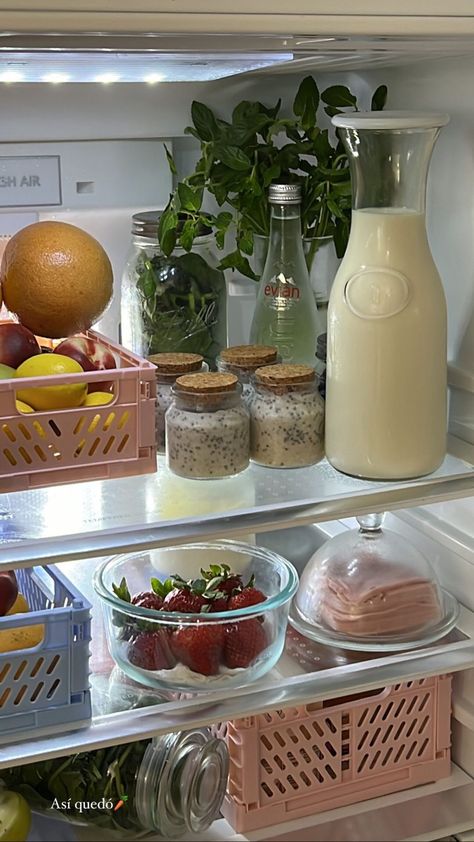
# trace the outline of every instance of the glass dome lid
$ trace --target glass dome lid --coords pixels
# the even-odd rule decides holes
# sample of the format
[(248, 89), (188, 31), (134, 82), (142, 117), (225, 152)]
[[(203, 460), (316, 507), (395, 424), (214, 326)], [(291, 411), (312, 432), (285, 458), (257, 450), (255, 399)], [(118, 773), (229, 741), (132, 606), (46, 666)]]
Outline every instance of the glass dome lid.
[(292, 606), (290, 621), (301, 633), (316, 640), (348, 649), (393, 651), (414, 648), (433, 642), (448, 633), (454, 627), (458, 614), (457, 601), (440, 587), (435, 573), (426, 557), (406, 539), (390, 530), (382, 529), (383, 515), (376, 514), (357, 518), (360, 528), (347, 531), (326, 542), (310, 559), (300, 579), (300, 585)]

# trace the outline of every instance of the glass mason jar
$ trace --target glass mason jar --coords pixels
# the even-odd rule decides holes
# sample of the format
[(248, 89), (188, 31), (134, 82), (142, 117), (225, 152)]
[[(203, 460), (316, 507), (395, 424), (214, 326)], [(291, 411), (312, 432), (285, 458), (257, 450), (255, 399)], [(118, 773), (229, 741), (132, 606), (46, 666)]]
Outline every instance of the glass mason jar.
[(211, 368), (215, 368), (215, 359), (220, 349), (226, 345), (226, 287), (224, 273), (216, 268), (218, 264), (213, 236), (210, 229), (203, 229), (203, 234), (195, 239), (190, 254), (177, 245), (169, 258), (162, 254), (157, 238), (160, 210), (135, 214), (132, 218), (132, 242), (122, 278), (121, 311), (121, 342), (136, 353), (146, 357), (162, 352), (200, 353)]
[(333, 119), (349, 156), (353, 189), (352, 221), (348, 247), (331, 289), (328, 313), (326, 424), (326, 453), (334, 468), (362, 478), (390, 480), (415, 478), (433, 472), (441, 463), (446, 452), (447, 394), (446, 304), (441, 281), (430, 251), (425, 224), (425, 194), (427, 173), (432, 150), (440, 129), (448, 120), (447, 115), (410, 112), (374, 112), (337, 115)]
[(324, 403), (318, 392), (316, 373), (312, 367), (304, 365), (275, 365), (258, 369), (255, 373), (254, 383), (255, 393), (250, 405), (250, 451), (252, 460), (267, 467), (288, 468), (301, 467), (315, 464), (324, 457)]
[[(227, 783), (229, 759), (225, 741), (212, 735), (208, 728), (167, 734), (148, 740), (93, 751), (35, 764), (33, 775), (28, 765), (10, 770), (7, 774), (8, 786), (21, 791), (26, 783), (31, 806), (51, 815), (51, 806), (55, 798), (66, 804), (66, 808), (55, 810), (55, 817), (77, 824), (96, 823), (105, 828), (120, 829), (123, 839), (137, 839), (137, 832), (151, 831), (169, 839), (176, 838), (190, 832), (203, 832), (218, 818)], [(61, 773), (69, 773), (74, 778), (74, 797), (68, 800), (64, 786), (49, 785)], [(93, 797), (89, 793), (93, 774)]]
[(156, 366), (156, 378), (157, 388), (156, 393), (155, 426), (157, 449), (160, 453), (165, 453), (165, 414), (172, 401), (172, 395), (171, 388), (178, 377), (187, 373), (203, 371), (208, 371), (208, 366), (203, 360), (202, 355), (196, 354), (174, 353), (161, 353), (153, 355), (147, 358)]
[(242, 386), (242, 396), (245, 403), (248, 404), (253, 393), (253, 387), (252, 382), (255, 371), (260, 367), (273, 364), (279, 361), (277, 348), (273, 346), (257, 345), (240, 345), (230, 347), (222, 350), (217, 360), (217, 367), (219, 371), (230, 372), (237, 376)]
[(166, 447), (168, 467), (179, 476), (197, 479), (214, 479), (232, 476), (244, 470), (249, 464), (249, 414), (242, 401), (242, 388), (235, 375), (229, 373), (186, 374), (178, 378), (172, 388), (173, 402), (166, 414)]

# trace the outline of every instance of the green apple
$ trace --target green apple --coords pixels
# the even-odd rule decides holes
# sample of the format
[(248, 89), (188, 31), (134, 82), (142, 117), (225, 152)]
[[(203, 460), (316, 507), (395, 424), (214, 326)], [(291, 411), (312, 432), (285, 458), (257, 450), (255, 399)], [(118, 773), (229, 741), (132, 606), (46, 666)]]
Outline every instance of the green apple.
[(13, 367), (0, 363), (0, 379), (9, 379), (15, 377), (15, 370)]

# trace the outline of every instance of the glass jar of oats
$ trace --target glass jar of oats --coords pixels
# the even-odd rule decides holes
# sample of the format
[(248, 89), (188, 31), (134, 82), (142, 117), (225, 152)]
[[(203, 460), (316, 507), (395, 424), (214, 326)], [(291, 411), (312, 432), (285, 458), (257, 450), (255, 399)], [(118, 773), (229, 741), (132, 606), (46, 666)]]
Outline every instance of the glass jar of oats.
[(268, 467), (291, 468), (311, 465), (321, 460), (324, 455), (324, 403), (318, 392), (316, 372), (311, 366), (297, 364), (279, 364), (256, 369), (254, 380), (254, 395), (250, 403), (251, 439), (250, 451), (252, 460), (257, 463)]
[(212, 479), (232, 476), (244, 470), (249, 464), (249, 413), (242, 400), (242, 388), (235, 374), (221, 372), (187, 374), (179, 377), (172, 388), (173, 401), (166, 414), (166, 448), (168, 465), (171, 471), (182, 477), (198, 479)]
[(159, 453), (165, 453), (165, 414), (172, 401), (171, 388), (179, 376), (188, 373), (209, 370), (201, 355), (190, 353), (159, 353), (148, 357), (148, 360), (156, 366), (156, 395), (155, 426), (157, 449)]
[(223, 349), (217, 359), (217, 367), (219, 371), (231, 372), (237, 376), (242, 386), (242, 395), (244, 402), (248, 404), (253, 394), (253, 387), (252, 382), (255, 371), (260, 367), (277, 363), (279, 360), (277, 348), (273, 346), (259, 345), (241, 345), (237, 346), (233, 346)]

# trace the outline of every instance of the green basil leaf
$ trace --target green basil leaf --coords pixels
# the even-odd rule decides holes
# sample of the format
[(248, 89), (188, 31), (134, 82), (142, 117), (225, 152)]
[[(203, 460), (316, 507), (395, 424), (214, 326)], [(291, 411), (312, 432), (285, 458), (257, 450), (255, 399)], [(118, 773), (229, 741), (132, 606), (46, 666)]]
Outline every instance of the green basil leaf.
[(163, 144), (164, 146), (165, 151), (169, 167), (172, 174), (177, 175), (177, 169), (173, 157), (166, 144)]
[(215, 224), (218, 229), (222, 229), (226, 230), (233, 221), (233, 217), (232, 213), (228, 212), (220, 212), (217, 216), (215, 220)]
[(302, 128), (307, 129), (315, 125), (316, 120), (316, 114), (319, 103), (320, 95), (316, 82), (312, 76), (307, 76), (302, 81), (298, 89), (293, 105), (293, 110), (295, 115), (300, 117)]
[(196, 233), (196, 222), (192, 219), (188, 219), (184, 224), (179, 237), (179, 243), (182, 248), (187, 252), (191, 251), (194, 240)]
[(383, 110), (386, 104), (387, 99), (388, 89), (386, 85), (380, 85), (373, 94), (371, 102), (371, 111), (379, 111)]
[(226, 234), (225, 230), (221, 229), (222, 230), (217, 230), (215, 233), (215, 241), (218, 249), (221, 250), (224, 248), (225, 244), (225, 238)]
[(210, 192), (214, 195), (219, 206), (222, 206), (226, 202), (228, 194), (228, 190), (226, 185), (221, 183), (210, 183), (209, 188)]
[(326, 199), (326, 203), (328, 208), (332, 214), (338, 218), (343, 219), (345, 218), (343, 211), (340, 208), (335, 200), (328, 196)]
[(249, 231), (245, 231), (240, 233), (238, 237), (238, 244), (239, 248), (243, 253), (248, 255), (252, 255), (254, 246), (252, 233)]
[(178, 218), (174, 209), (169, 205), (163, 212), (160, 218), (158, 229), (158, 237), (161, 249), (164, 255), (168, 257), (172, 252), (176, 243)]
[(204, 104), (193, 100), (191, 108), (191, 114), (194, 125), (200, 139), (206, 141), (210, 141), (219, 137), (219, 127), (216, 119), (212, 111)]
[(328, 116), (332, 117), (338, 114), (343, 113), (340, 108), (338, 108), (331, 106), (327, 106), (323, 109)]
[(334, 85), (322, 92), (321, 99), (330, 106), (337, 107), (355, 107), (357, 103), (357, 99), (346, 86), (338, 85)]
[(219, 268), (223, 270), (230, 268), (230, 269), (239, 271), (243, 275), (253, 280), (259, 280), (258, 276), (253, 271), (249, 263), (248, 259), (243, 256), (238, 250), (235, 250), (220, 261)]
[(271, 183), (279, 178), (281, 172), (281, 168), (278, 163), (274, 163), (263, 173), (263, 181), (264, 187), (268, 187)]
[(194, 212), (199, 210), (201, 206), (202, 196), (200, 192), (192, 189), (186, 184), (181, 181), (178, 185), (177, 189), (181, 210)]
[(224, 164), (232, 170), (241, 171), (247, 171), (251, 166), (251, 161), (244, 151), (235, 146), (222, 146), (215, 150), (216, 155), (221, 161)]

